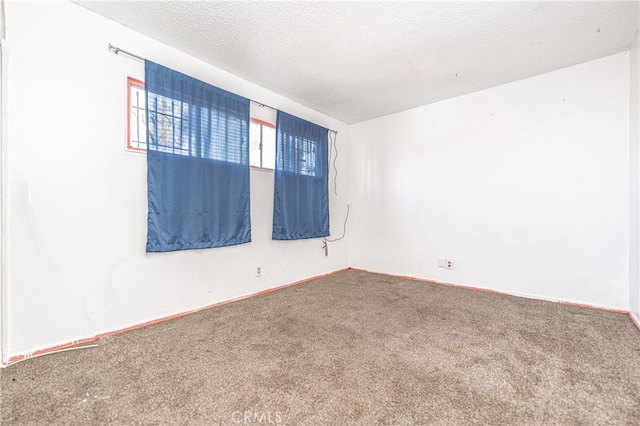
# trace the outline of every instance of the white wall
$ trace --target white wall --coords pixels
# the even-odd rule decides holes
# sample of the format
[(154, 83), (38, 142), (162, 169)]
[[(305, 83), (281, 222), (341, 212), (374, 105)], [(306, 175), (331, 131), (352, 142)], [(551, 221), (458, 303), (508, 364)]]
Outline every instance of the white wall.
[(630, 74), (629, 119), (630, 163), (630, 185), (631, 189), (630, 196), (630, 269), (629, 292), (629, 311), (639, 325), (640, 323), (640, 104), (640, 67), (639, 40), (638, 33), (636, 33), (635, 41), (630, 53)]
[[(6, 4), (7, 42), (3, 45), (7, 84), (6, 135), (8, 166), (3, 167), (8, 225), (2, 237), (7, 239), (7, 294), (2, 325), (7, 331), (4, 349), (9, 357), (119, 329), (349, 266), (493, 289), (518, 294), (623, 309), (640, 310), (638, 280), (640, 194), (640, 163), (629, 156), (640, 158), (637, 115), (638, 49), (606, 58), (351, 126), (332, 119), (63, 0), (38, 4), (10, 1)], [(339, 131), (337, 197), (333, 192), (333, 166), (330, 187), (332, 237), (340, 236), (348, 202), (352, 205), (349, 232), (344, 240), (331, 244), (329, 258), (324, 258), (321, 241), (275, 242), (270, 239), (273, 173), (253, 170), (251, 188), (253, 243), (236, 247), (161, 254), (145, 254), (146, 218), (146, 156), (124, 151), (126, 76), (143, 77), (143, 63), (107, 52), (108, 42), (215, 85)], [(438, 255), (454, 259), (456, 267), (451, 271), (436, 267)], [(262, 264), (263, 278), (254, 278), (254, 268)]]
[[(629, 246), (629, 144), (628, 139), (629, 53), (624, 53), (350, 126), (351, 264), (364, 269), (492, 289), (522, 295), (628, 310)], [(441, 256), (455, 260), (453, 270), (438, 268), (436, 259)]]
[(6, 86), (6, 76), (4, 55), (5, 47), (5, 26), (4, 1), (0, 0), (0, 362), (6, 361), (7, 335), (6, 327), (8, 311), (6, 307), (7, 300), (6, 295), (7, 276), (6, 259), (6, 192), (6, 143), (6, 103), (7, 99)]
[[(333, 236), (341, 235), (348, 200), (347, 145), (347, 125), (205, 63), (66, 1), (38, 3), (9, 1), (6, 5), (8, 52), (8, 186), (9, 210), (8, 249), (8, 356), (13, 356), (122, 328), (347, 267), (348, 263), (348, 238), (332, 244), (329, 257), (325, 258), (320, 239), (277, 243), (270, 239), (274, 174), (255, 170), (251, 172), (252, 243), (228, 248), (145, 255), (146, 221), (146, 157), (141, 154), (125, 152), (126, 76), (144, 77), (144, 63), (108, 52), (108, 42), (235, 93), (275, 107), (339, 132), (337, 143), (342, 155), (338, 157), (338, 197), (333, 194), (333, 173), (331, 177), (330, 217)], [(255, 265), (263, 267), (263, 277), (254, 277)]]

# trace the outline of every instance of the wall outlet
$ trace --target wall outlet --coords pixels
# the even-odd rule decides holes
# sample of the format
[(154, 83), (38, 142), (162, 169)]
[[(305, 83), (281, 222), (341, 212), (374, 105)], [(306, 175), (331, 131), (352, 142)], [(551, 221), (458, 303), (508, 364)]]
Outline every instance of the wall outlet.
[(262, 275), (262, 269), (261, 265), (257, 265), (255, 271), (255, 276), (257, 277), (261, 277)]
[(454, 268), (454, 261), (451, 259), (447, 259), (443, 257), (438, 257), (438, 267), (449, 269), (451, 269), (450, 270)]

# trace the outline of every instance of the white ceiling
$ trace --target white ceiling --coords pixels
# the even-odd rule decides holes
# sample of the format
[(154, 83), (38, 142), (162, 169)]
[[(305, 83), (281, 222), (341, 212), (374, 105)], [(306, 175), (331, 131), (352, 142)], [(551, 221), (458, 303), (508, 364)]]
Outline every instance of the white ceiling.
[(629, 49), (639, 28), (639, 2), (529, 2), (511, 1), (499, 2), (319, 1), (224, 1), (80, 1), (80, 5), (212, 64), (347, 123), (354, 123), (595, 59)]

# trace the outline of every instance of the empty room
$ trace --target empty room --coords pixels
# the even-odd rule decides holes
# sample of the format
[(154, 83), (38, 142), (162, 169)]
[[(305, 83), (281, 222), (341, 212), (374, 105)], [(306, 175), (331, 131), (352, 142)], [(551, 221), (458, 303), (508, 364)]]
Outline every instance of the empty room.
[(429, 425), (640, 425), (640, 1), (466, 1), (186, 1), (0, 0), (0, 423), (4, 425), (135, 424), (233, 425), (238, 424), (334, 425), (410, 424)]

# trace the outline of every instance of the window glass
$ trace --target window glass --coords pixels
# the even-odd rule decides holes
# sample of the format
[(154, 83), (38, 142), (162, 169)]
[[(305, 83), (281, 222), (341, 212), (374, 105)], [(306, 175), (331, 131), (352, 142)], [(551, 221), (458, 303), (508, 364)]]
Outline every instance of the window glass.
[(261, 167), (261, 124), (251, 120), (250, 125), (250, 165), (254, 167)]
[(275, 167), (275, 127), (268, 122), (257, 119), (252, 119), (250, 126), (250, 164), (254, 167), (273, 170)]
[(126, 149), (134, 151), (146, 151), (146, 135), (147, 131), (146, 124), (146, 111), (144, 85), (142, 81), (129, 77), (127, 80), (128, 106), (128, 116), (127, 125), (128, 125)]
[(262, 142), (262, 167), (269, 169), (275, 169), (275, 146), (276, 132), (274, 127), (267, 126), (263, 125), (262, 128), (263, 133)]

